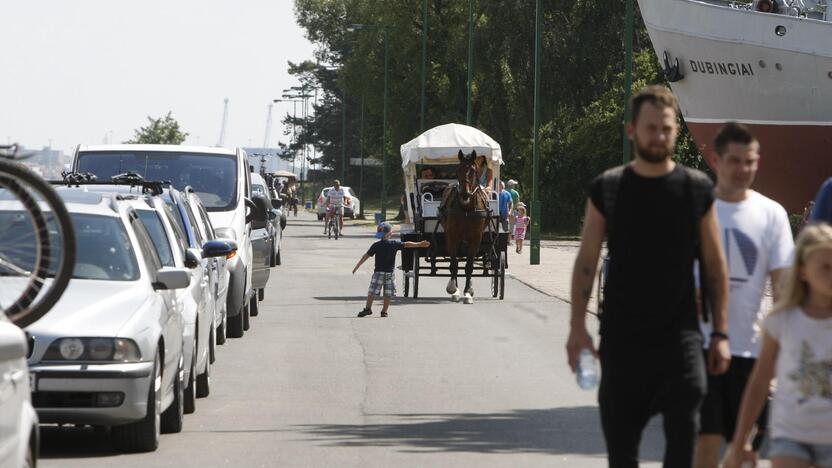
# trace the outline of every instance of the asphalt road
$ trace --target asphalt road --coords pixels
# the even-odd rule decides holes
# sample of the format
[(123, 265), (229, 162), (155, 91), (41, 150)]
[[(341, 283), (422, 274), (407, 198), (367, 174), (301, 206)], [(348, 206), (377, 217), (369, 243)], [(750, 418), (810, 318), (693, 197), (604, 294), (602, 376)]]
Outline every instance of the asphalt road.
[[(120, 455), (111, 448), (108, 435), (83, 428), (44, 427), (41, 461), (43, 467), (72, 466), (168, 467), (209, 466), (529, 466), (606, 467), (595, 394), (579, 390), (567, 367), (564, 349), (569, 311), (567, 304), (506, 278), (506, 300), (491, 299), (486, 279), (475, 282), (477, 301), (472, 305), (451, 303), (444, 292), (445, 279), (422, 277), (419, 301), (403, 298), (394, 303), (389, 318), (379, 318), (377, 306), (374, 315), (360, 320), (354, 316), (362, 307), (372, 269), (371, 260), (354, 276), (350, 269), (373, 240), (371, 227), (348, 226), (345, 237), (337, 241), (324, 239), (313, 216), (290, 218), (284, 239), (283, 265), (274, 269), (260, 313), (245, 336), (220, 347), (212, 373), (212, 395), (198, 401), (197, 412), (186, 417), (183, 433), (163, 436), (157, 453)], [(643, 466), (659, 466), (663, 444), (659, 420), (654, 420), (646, 430), (642, 450)], [(396, 285), (403, 291), (400, 274)]]

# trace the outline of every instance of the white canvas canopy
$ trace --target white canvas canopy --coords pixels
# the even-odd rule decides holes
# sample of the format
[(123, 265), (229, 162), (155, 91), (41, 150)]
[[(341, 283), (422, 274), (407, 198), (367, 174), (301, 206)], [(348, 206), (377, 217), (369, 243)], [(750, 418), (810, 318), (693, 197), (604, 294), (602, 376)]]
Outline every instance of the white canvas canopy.
[(298, 178), (297, 177), (297, 175), (293, 173), (288, 171), (281, 170), (279, 171), (275, 171), (271, 174), (275, 177)]
[(486, 134), (475, 128), (464, 125), (451, 123), (435, 127), (423, 133), (414, 139), (401, 146), (402, 166), (404, 168), (411, 164), (458, 164), (458, 151), (468, 154), (472, 151), (476, 151), (477, 155), (485, 155), (489, 162), (489, 167), (503, 164), (500, 145)]

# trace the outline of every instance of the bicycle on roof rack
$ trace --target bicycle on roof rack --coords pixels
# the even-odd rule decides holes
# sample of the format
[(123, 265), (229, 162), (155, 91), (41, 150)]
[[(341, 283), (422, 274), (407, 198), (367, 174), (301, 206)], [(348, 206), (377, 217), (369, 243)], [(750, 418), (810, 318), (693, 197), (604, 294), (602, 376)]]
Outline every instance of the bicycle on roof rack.
[(168, 181), (147, 181), (139, 173), (130, 172), (119, 174), (112, 176), (110, 181), (106, 181), (98, 180), (94, 174), (86, 172), (63, 172), (63, 181), (52, 181), (52, 185), (65, 185), (70, 187), (91, 186), (99, 185), (102, 186), (125, 186), (141, 188), (142, 192), (153, 195), (160, 195), (164, 192), (164, 188), (172, 184)]
[(75, 261), (75, 235), (71, 219), (63, 202), (52, 187), (36, 173), (17, 161), (32, 156), (22, 152), (19, 144), (0, 145), (0, 310), (17, 326), (24, 327), (36, 321), (49, 311), (60, 298), (67, 286), (73, 272)]

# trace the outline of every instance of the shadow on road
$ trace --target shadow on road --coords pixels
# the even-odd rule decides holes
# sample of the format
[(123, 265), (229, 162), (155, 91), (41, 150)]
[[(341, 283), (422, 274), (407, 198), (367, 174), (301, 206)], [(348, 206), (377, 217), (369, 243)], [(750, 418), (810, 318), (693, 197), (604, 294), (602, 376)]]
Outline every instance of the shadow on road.
[[(445, 297), (420, 297), (417, 299), (406, 297), (400, 297), (398, 296), (393, 299), (392, 304), (393, 306), (411, 304), (453, 304), (449, 296)], [(361, 296), (321, 296), (313, 297), (313, 299), (320, 301), (353, 302), (359, 302), (363, 303), (367, 299), (367, 295)], [(377, 297), (373, 307), (379, 307), (383, 298)], [(479, 300), (496, 300), (489, 297), (487, 298), (476, 298)]]
[(78, 428), (74, 427), (40, 426), (40, 432), (41, 440), (39, 457), (43, 459), (64, 458), (87, 458), (115, 456), (120, 454), (111, 444), (109, 431), (103, 430), (95, 430), (89, 427)]
[[(593, 406), (522, 410), (489, 414), (470, 413), (456, 414), (417, 414), (377, 415), (399, 418), (401, 422), (355, 425), (332, 424), (300, 426), (300, 430), (324, 441), (326, 445), (340, 447), (356, 447), (367, 446), (400, 447), (402, 452), (534, 453), (561, 454), (606, 455), (606, 448), (601, 431), (598, 408)], [(662, 460), (663, 440), (659, 424), (654, 420), (644, 432), (641, 454), (642, 461), (658, 461)]]

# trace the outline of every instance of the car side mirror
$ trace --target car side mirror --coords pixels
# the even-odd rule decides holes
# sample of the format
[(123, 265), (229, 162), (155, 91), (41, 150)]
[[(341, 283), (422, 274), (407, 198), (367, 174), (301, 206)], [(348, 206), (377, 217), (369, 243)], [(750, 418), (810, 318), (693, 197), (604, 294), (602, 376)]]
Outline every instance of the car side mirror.
[(251, 198), (254, 206), (252, 210), (253, 217), (252, 221), (252, 229), (261, 229), (265, 228), (269, 219), (269, 215), (271, 208), (266, 197), (261, 194), (253, 194)]
[(207, 241), (203, 246), (202, 253), (202, 258), (226, 257), (236, 249), (236, 242), (233, 247), (227, 242), (220, 240)]
[(185, 269), (171, 268), (164, 268), (159, 270), (156, 275), (156, 280), (153, 284), (154, 290), (169, 290), (186, 288), (190, 283), (190, 275)]
[(271, 201), (272, 207), (276, 209), (280, 209), (281, 208), (283, 203), (282, 199), (278, 198), (273, 198)]
[(200, 264), (202, 255), (200, 251), (197, 249), (188, 248), (185, 253), (185, 260), (184, 264), (186, 268), (192, 269), (198, 267)]
[(248, 210), (245, 217), (245, 223), (247, 224), (251, 223), (254, 219), (255, 215), (255, 211), (257, 207), (251, 198), (244, 198), (244, 202)]

